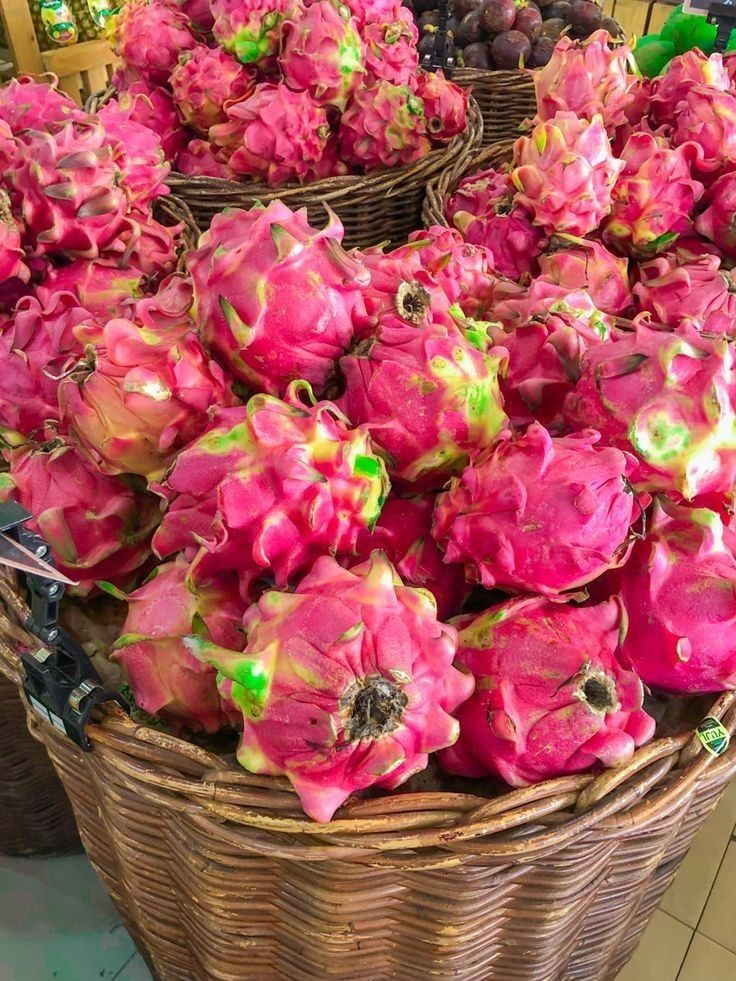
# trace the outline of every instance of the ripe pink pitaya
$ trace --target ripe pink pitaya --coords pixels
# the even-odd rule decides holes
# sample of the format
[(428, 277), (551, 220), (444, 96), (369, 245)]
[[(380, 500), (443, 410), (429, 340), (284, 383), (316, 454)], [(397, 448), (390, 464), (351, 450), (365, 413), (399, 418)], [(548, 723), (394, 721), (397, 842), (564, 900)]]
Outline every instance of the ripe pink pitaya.
[(699, 330), (736, 337), (736, 284), (731, 273), (722, 268), (718, 256), (704, 254), (697, 258), (669, 253), (640, 266), (640, 282), (633, 288), (639, 308), (652, 314), (656, 321), (673, 328), (681, 324), (690, 324)]
[(637, 132), (630, 137), (621, 154), (625, 166), (613, 189), (611, 213), (603, 225), (603, 237), (606, 242), (635, 256), (648, 256), (665, 250), (682, 234), (688, 233), (692, 228), (691, 215), (704, 190), (702, 183), (692, 178), (692, 169), (698, 157), (696, 145), (690, 142), (673, 149), (665, 139), (643, 132)]
[(222, 48), (211, 48), (201, 43), (182, 55), (169, 80), (176, 104), (184, 122), (205, 138), (211, 126), (228, 121), (225, 109), (226, 104), (242, 100), (253, 93), (255, 86), (254, 75)]
[(445, 551), (445, 561), (465, 563), (467, 578), (480, 582), (487, 589), (538, 593), (549, 596), (584, 586), (626, 558), (633, 524), (641, 512), (627, 479), (637, 464), (632, 456), (612, 447), (598, 446), (601, 434), (590, 430), (553, 438), (541, 424), (533, 423), (521, 437), (503, 433), (496, 445), (478, 456), (438, 499), (433, 524), (433, 535)]
[(237, 651), (241, 649), (245, 641), (242, 626), (245, 605), (238, 594), (236, 576), (222, 577), (195, 587), (188, 578), (189, 565), (181, 556), (174, 561), (160, 565), (142, 586), (124, 598), (128, 604), (128, 612), (120, 637), (114, 645), (110, 659), (121, 663), (138, 706), (151, 715), (161, 715), (177, 727), (214, 733), (228, 725), (236, 725), (241, 717), (238, 711), (218, 694), (216, 670), (191, 655), (184, 640), (194, 634)]
[(579, 607), (536, 597), (523, 597), (456, 620), (459, 631), (458, 665), (470, 670), (477, 681), (475, 693), (455, 712), (461, 728), (457, 744), (439, 754), (440, 765), (450, 773), (473, 777), (496, 776), (516, 788), (600, 766), (613, 767), (628, 763), (636, 748), (652, 739), (656, 723), (643, 709), (644, 689), (638, 676), (623, 664), (618, 641), (621, 613), (614, 599), (596, 606)]
[(120, 171), (120, 186), (126, 193), (131, 209), (143, 210), (149, 207), (156, 198), (170, 193), (166, 183), (170, 170), (158, 134), (146, 125), (133, 121), (128, 110), (119, 107), (117, 103), (111, 101), (97, 113), (97, 119), (102, 123), (108, 142), (113, 146)]
[(332, 132), (326, 142), (321, 157), (310, 168), (305, 179), (305, 183), (310, 183), (338, 176), (345, 176), (351, 173), (351, 169), (340, 155), (340, 145), (336, 133)]
[(173, 162), (178, 152), (187, 144), (188, 137), (180, 122), (171, 94), (162, 87), (151, 86), (143, 80), (137, 80), (125, 86), (117, 100), (118, 112), (125, 112), (130, 120), (147, 126), (159, 135), (163, 151), (168, 161)]
[(736, 95), (729, 91), (725, 92), (714, 86), (702, 85), (690, 89), (678, 111), (676, 127), (672, 139), (676, 146), (693, 141), (703, 151), (697, 155), (694, 164), (696, 170), (705, 175), (718, 175), (736, 164)]
[(423, 102), (427, 131), (433, 143), (447, 144), (456, 136), (465, 131), (467, 125), (468, 97), (467, 91), (446, 79), (442, 70), (435, 72), (419, 72), (416, 78), (416, 94)]
[(177, 6), (188, 18), (197, 30), (204, 33), (212, 31), (214, 24), (214, 18), (209, 0), (174, 0)]
[(100, 123), (91, 122), (85, 124), (65, 123), (53, 132), (27, 131), (18, 138), (23, 149), (7, 177), (27, 228), (27, 238), (38, 254), (58, 254), (74, 257), (96, 259), (130, 223), (127, 217), (128, 199), (120, 186), (121, 173), (113, 149), (106, 141), (106, 134)]
[(635, 452), (641, 463), (631, 482), (639, 489), (662, 491), (691, 499), (705, 493), (727, 493), (736, 482), (736, 458), (735, 415), (733, 403), (734, 355), (724, 337), (713, 341), (686, 327), (674, 334), (650, 328), (640, 321), (633, 332), (619, 335), (615, 343), (591, 347), (583, 357), (581, 378), (565, 404), (565, 415), (572, 425), (596, 428), (607, 444)]
[(25, 262), (25, 252), (22, 246), (22, 228), (13, 214), (10, 198), (4, 190), (0, 189), (0, 282), (16, 277), (26, 282), (30, 279), (30, 272)]
[(228, 51), (234, 54), (242, 62), (269, 66), (279, 51), (285, 21), (296, 19), (303, 8), (302, 0), (211, 0), (211, 7), (214, 18), (213, 32), (216, 39)]
[(624, 655), (646, 684), (658, 689), (684, 694), (719, 691), (736, 687), (736, 563), (733, 533), (724, 530), (720, 516), (710, 510), (679, 505), (662, 498), (655, 501), (648, 538), (636, 544), (627, 566), (605, 578), (605, 587), (620, 594), (627, 616), (626, 631), (622, 645)]
[(26, 444), (6, 453), (13, 487), (6, 487), (2, 498), (13, 497), (33, 515), (27, 526), (43, 536), (50, 546), (61, 571), (79, 585), (70, 588), (72, 593), (86, 597), (94, 590), (99, 580), (108, 579), (123, 587), (132, 582), (136, 573), (151, 557), (151, 536), (160, 519), (160, 509), (154, 496), (135, 489), (121, 477), (103, 475), (63, 439), (56, 438), (48, 443)]
[(279, 62), (284, 80), (289, 87), (296, 90), (307, 90), (318, 104), (344, 111), (346, 104), (358, 86), (363, 83), (365, 76), (365, 58), (363, 44), (351, 16), (350, 9), (338, 0), (319, 0), (310, 5), (299, 17), (285, 25), (283, 45), (279, 55)]
[(308, 384), (298, 381), (291, 386), (284, 401), (265, 395), (254, 395), (246, 406), (219, 411), (208, 431), (180, 453), (159, 491), (170, 503), (154, 542), (154, 550), (161, 558), (186, 549), (191, 557), (203, 546), (197, 561), (197, 577), (238, 569), (244, 597), (256, 580), (270, 574), (281, 588), (309, 567), (320, 554), (352, 553), (360, 530), (373, 526), (389, 490), (384, 464), (375, 454), (365, 428), (350, 429), (348, 421), (331, 401), (306, 405), (301, 395), (312, 396)]
[(366, 21), (361, 30), (361, 35), (365, 45), (365, 62), (370, 76), (375, 79), (384, 80), (395, 85), (410, 85), (418, 74), (419, 59), (417, 47), (419, 38), (418, 31), (411, 12), (402, 6), (390, 12), (390, 19), (371, 19)]
[(173, 327), (180, 328), (195, 328), (192, 317), (193, 291), (191, 280), (182, 274), (175, 274), (163, 281), (156, 293), (138, 300), (135, 305), (135, 320), (144, 327), (154, 330), (167, 330)]
[(233, 180), (233, 174), (227, 163), (219, 159), (215, 148), (209, 141), (198, 139), (192, 139), (177, 155), (175, 159), (175, 169), (182, 174), (206, 176), (229, 180)]
[(326, 823), (353, 792), (376, 786), (393, 789), (427, 766), (428, 754), (455, 742), (459, 728), (450, 714), (472, 693), (473, 679), (452, 666), (457, 639), (455, 630), (438, 622), (434, 604), (424, 591), (405, 586), (383, 553), (375, 552), (370, 561), (351, 570), (342, 569), (329, 555), (319, 558), (294, 593), (268, 592), (243, 618), (248, 640), (243, 654), (212, 645), (195, 636), (188, 640), (191, 651), (220, 671), (220, 689), (243, 713), (244, 729), (237, 759), (251, 772), (287, 775), (308, 816)]
[(334, 214), (325, 230), (317, 231), (309, 226), (306, 208), (296, 213), (277, 200), (266, 207), (257, 206), (247, 212), (232, 210), (214, 218), (210, 230), (201, 237), (199, 249), (188, 254), (187, 261), (195, 292), (196, 316), (202, 336), (234, 374), (255, 389), (282, 396), (291, 380), (306, 379), (321, 393), (334, 369), (334, 362), (348, 347), (353, 337), (353, 317), (362, 309), (361, 285), (367, 285), (368, 275), (359, 262), (342, 250), (342, 225)]
[(514, 144), (514, 168), (510, 176), (517, 190), (515, 202), (533, 213), (535, 222), (548, 234), (567, 232), (576, 235), (583, 236), (594, 230), (611, 210), (611, 191), (625, 163), (614, 158), (601, 116), (597, 115), (590, 121), (579, 119), (572, 113), (560, 112), (551, 120), (537, 124), (528, 136), (523, 136)]
[(690, 90), (697, 86), (706, 85), (727, 93), (730, 88), (730, 81), (721, 55), (716, 53), (707, 57), (698, 49), (693, 49), (673, 58), (662, 75), (653, 80), (648, 106), (651, 117), (655, 125), (667, 124), (674, 125), (678, 113)]
[(346, 0), (346, 6), (351, 10), (352, 15), (362, 32), (367, 23), (381, 22), (386, 23), (398, 19), (400, 11), (403, 9), (402, 0)]
[(383, 551), (406, 585), (427, 590), (433, 595), (437, 605), (437, 618), (443, 621), (456, 613), (470, 592), (470, 586), (466, 583), (462, 567), (444, 563), (442, 554), (431, 536), (432, 515), (435, 503), (434, 494), (425, 494), (409, 498), (400, 498), (391, 494), (384, 505), (380, 517), (373, 528), (362, 530), (357, 539), (354, 555), (342, 563), (352, 567), (369, 559), (373, 551)]
[(695, 219), (695, 228), (698, 233), (712, 242), (730, 259), (736, 259), (736, 173), (727, 173), (716, 180), (708, 190), (706, 197), (708, 207)]
[(610, 135), (627, 122), (626, 111), (633, 101), (637, 72), (630, 46), (625, 44), (611, 47), (609, 33), (600, 29), (581, 42), (564, 35), (558, 41), (549, 62), (533, 74), (537, 106), (536, 122), (552, 120), (558, 112), (570, 112), (590, 122), (596, 114), (601, 116)]
[(102, 323), (118, 315), (123, 315), (144, 293), (144, 273), (132, 267), (122, 268), (108, 261), (77, 260), (68, 265), (50, 268), (43, 282), (37, 289), (37, 297), (43, 306), (50, 306), (56, 293), (70, 293), (76, 298), (78, 305), (88, 311), (92, 318)]
[(478, 325), (468, 322), (471, 329), (466, 336), (458, 327), (435, 323), (416, 327), (386, 316), (375, 336), (361, 342), (339, 362), (346, 388), (339, 404), (354, 423), (364, 424), (386, 456), (391, 477), (423, 489), (437, 488), (467, 463), (469, 454), (493, 443), (507, 423), (498, 386), (498, 376), (506, 352), (487, 351), (488, 341)]
[(607, 339), (613, 324), (612, 318), (596, 307), (587, 288), (574, 290), (566, 285), (559, 285), (547, 279), (535, 278), (527, 288), (514, 283), (499, 280), (494, 291), (492, 311), (494, 321), (499, 322), (508, 332), (537, 320), (547, 321), (550, 317), (554, 317), (564, 324), (573, 327), (577, 333), (584, 335), (591, 341)]
[(179, 240), (183, 225), (165, 226), (150, 216), (150, 212), (131, 212), (128, 217), (128, 228), (117, 237), (105, 251), (105, 258), (117, 257), (116, 261), (124, 268), (131, 266), (141, 270), (150, 280), (160, 279), (172, 273), (176, 268), (179, 250), (184, 244)]
[(303, 183), (320, 159), (330, 135), (330, 127), (326, 111), (315, 103), (307, 92), (293, 92), (282, 81), (277, 84), (263, 83), (257, 86), (255, 93), (244, 101), (230, 104), (226, 108), (228, 122), (213, 126), (210, 132), (212, 142), (233, 150), (227, 164), (236, 175), (265, 180), (272, 186), (293, 182)]
[(547, 241), (543, 231), (534, 225), (528, 210), (513, 205), (514, 188), (508, 172), (489, 169), (464, 178), (446, 207), (446, 216), (469, 243), (487, 248), (493, 255), (495, 269), (499, 274), (516, 280), (536, 270), (536, 261)]
[(116, 54), (120, 56), (127, 68), (154, 85), (165, 85), (183, 52), (194, 48), (197, 43), (189, 29), (189, 18), (172, 5), (162, 0), (127, 0), (107, 23), (107, 31)]
[(211, 362), (197, 335), (185, 326), (154, 330), (143, 328), (126, 319), (114, 319), (106, 323), (96, 346), (88, 349), (87, 358), (59, 385), (59, 402), (64, 419), (82, 449), (103, 472), (114, 474), (138, 474), (151, 480), (161, 477), (179, 450), (202, 432), (208, 423), (208, 411), (211, 407), (230, 404), (230, 394), (220, 367)]
[(415, 162), (428, 153), (430, 149), (422, 101), (406, 85), (396, 85), (384, 79), (373, 84), (359, 88), (341, 118), (338, 131), (342, 156), (349, 163), (370, 171), (378, 168), (404, 166)]
[(540, 280), (549, 282), (573, 291), (583, 291), (588, 294), (596, 308), (610, 315), (622, 315), (628, 310), (632, 302), (627, 259), (615, 256), (599, 242), (562, 234), (553, 239), (552, 248), (539, 257)]
[[(14, 78), (0, 88), (0, 121), (6, 122), (13, 132), (18, 133), (28, 129), (44, 131), (54, 125), (68, 121), (79, 122), (84, 120), (84, 113), (78, 108), (70, 97), (59, 91), (54, 76), (45, 76), (46, 81), (39, 81), (29, 76)], [(53, 79), (53, 84), (49, 84), (48, 78)]]

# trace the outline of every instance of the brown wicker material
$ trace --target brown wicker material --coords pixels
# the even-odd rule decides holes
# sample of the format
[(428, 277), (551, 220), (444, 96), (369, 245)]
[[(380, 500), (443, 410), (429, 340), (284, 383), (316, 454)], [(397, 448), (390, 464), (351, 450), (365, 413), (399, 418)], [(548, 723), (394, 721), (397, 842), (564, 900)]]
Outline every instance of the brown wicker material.
[(461, 179), (485, 168), (498, 167), (511, 160), (514, 140), (504, 140), (478, 152), (469, 151), (451, 167), (428, 184), (423, 212), (423, 223), (426, 228), (437, 224), (448, 225), (445, 215), (445, 205), (448, 199), (455, 191)]
[[(467, 130), (446, 148), (435, 150), (411, 166), (378, 171), (364, 176), (335, 177), (302, 186), (288, 185), (277, 188), (254, 182), (243, 183), (202, 176), (188, 176), (173, 172), (167, 181), (173, 192), (190, 207), (197, 222), (202, 229), (208, 228), (214, 216), (227, 208), (249, 208), (259, 202), (265, 204), (278, 199), (294, 210), (307, 207), (311, 223), (321, 227), (328, 221), (327, 207), (337, 213), (345, 229), (344, 245), (349, 248), (374, 246), (383, 242), (402, 243), (421, 225), (421, 211), (427, 182), (455, 162), (467, 150), (482, 145), (482, 120), (477, 105), (471, 101)], [(93, 114), (115, 94), (110, 90), (89, 100), (86, 109)]]
[[(87, 755), (36, 716), (30, 718), (70, 794), (84, 845), (153, 972), (163, 981), (338, 978), (347, 981), (442, 979), (525, 981), (612, 979), (628, 957), (693, 838), (736, 769), (736, 744), (718, 759), (705, 752), (692, 732), (692, 721), (638, 751), (630, 764), (598, 775), (571, 776), (492, 797), (487, 783), (476, 780), (469, 791), (431, 789), (426, 774), (413, 790), (345, 805), (328, 826), (305, 819), (286, 780), (250, 775), (226, 757), (130, 720), (113, 708), (87, 729), (94, 749)], [(736, 727), (736, 692), (700, 702), (692, 719), (715, 714), (732, 733)], [(16, 668), (16, 633), (0, 628), (0, 660), (9, 674)], [(25, 617), (25, 606), (6, 579), (0, 590), (8, 614), (16, 623)]]
[(452, 80), (463, 87), (468, 87), (479, 107), (483, 121), (482, 146), (486, 146), (518, 135), (522, 123), (535, 115), (536, 105), (534, 85), (531, 73), (526, 71), (505, 71), (462, 68), (454, 72)]

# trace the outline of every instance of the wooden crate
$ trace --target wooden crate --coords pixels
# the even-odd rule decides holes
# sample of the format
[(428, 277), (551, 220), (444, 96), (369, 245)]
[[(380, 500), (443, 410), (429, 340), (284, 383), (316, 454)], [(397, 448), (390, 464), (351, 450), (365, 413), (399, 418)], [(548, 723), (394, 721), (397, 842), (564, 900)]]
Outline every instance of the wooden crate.
[(674, 7), (678, 5), (679, 0), (605, 0), (604, 7), (606, 13), (615, 18), (625, 31), (628, 38), (640, 38), (647, 34), (658, 34)]
[(108, 42), (104, 40), (86, 41), (41, 52), (36, 36), (33, 22), (27, 0), (0, 0), (0, 13), (9, 47), (9, 61), (15, 75), (52, 73), (59, 78), (59, 87), (81, 106), (93, 94), (105, 89), (118, 62)]

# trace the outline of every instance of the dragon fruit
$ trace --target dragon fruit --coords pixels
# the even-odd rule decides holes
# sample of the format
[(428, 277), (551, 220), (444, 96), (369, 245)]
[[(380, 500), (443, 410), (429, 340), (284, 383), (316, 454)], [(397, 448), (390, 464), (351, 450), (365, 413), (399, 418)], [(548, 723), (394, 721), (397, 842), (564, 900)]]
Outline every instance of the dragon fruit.
[(187, 641), (193, 653), (219, 670), (221, 692), (243, 711), (244, 731), (237, 758), (251, 772), (287, 775), (309, 817), (325, 823), (352, 793), (375, 786), (393, 789), (427, 766), (428, 754), (455, 742), (459, 727), (450, 714), (473, 692), (473, 678), (451, 666), (458, 638), (454, 629), (437, 622), (435, 605), (425, 592), (404, 585), (384, 555), (377, 551), (369, 561), (351, 570), (342, 569), (329, 555), (319, 558), (294, 593), (267, 592), (247, 613), (243, 622), (249, 639), (242, 655), (193, 637)]
[(177, 6), (187, 17), (198, 31), (203, 32), (211, 32), (214, 25), (214, 18), (209, 0), (175, 0)]
[(682, 234), (688, 233), (692, 227), (691, 213), (703, 194), (703, 184), (692, 178), (692, 169), (697, 159), (697, 147), (691, 142), (672, 149), (665, 139), (643, 132), (637, 132), (630, 137), (621, 154), (625, 167), (613, 190), (611, 212), (603, 227), (604, 240), (620, 250), (636, 256), (648, 256), (665, 250)]
[(228, 165), (219, 159), (215, 147), (207, 140), (193, 139), (177, 155), (175, 159), (175, 166), (177, 171), (186, 175), (197, 175), (229, 180), (233, 179), (233, 175)]
[(640, 678), (623, 664), (617, 639), (621, 615), (614, 599), (588, 608), (554, 602), (540, 597), (523, 597), (456, 620), (459, 633), (457, 664), (471, 671), (476, 680), (476, 692), (455, 712), (461, 728), (457, 744), (439, 754), (440, 765), (450, 773), (473, 777), (495, 776), (518, 788), (563, 775), (625, 764), (633, 755), (635, 748), (648, 742), (654, 734), (655, 722), (643, 709), (644, 690)]
[(551, 596), (584, 586), (627, 557), (631, 526), (639, 514), (639, 507), (627, 479), (637, 464), (632, 456), (612, 447), (599, 447), (600, 433), (590, 430), (553, 438), (541, 424), (533, 423), (521, 437), (503, 433), (496, 445), (478, 456), (438, 499), (433, 524), (433, 535), (445, 550), (446, 561), (466, 564), (466, 575), (489, 589), (497, 588), (513, 592), (533, 592)]
[(734, 545), (733, 533), (725, 531), (720, 516), (709, 509), (678, 505), (663, 498), (655, 501), (647, 540), (637, 543), (626, 567), (607, 576), (604, 582), (609, 589), (620, 594), (627, 616), (626, 631), (622, 646), (624, 655), (647, 685), (682, 694), (719, 691), (736, 687), (736, 597), (736, 559), (732, 550)]
[(167, 226), (152, 218), (149, 212), (131, 212), (128, 217), (128, 228), (117, 237), (105, 251), (105, 258), (115, 258), (122, 268), (135, 267), (152, 281), (168, 276), (176, 268), (179, 248), (181, 244), (179, 237), (183, 227), (181, 224)]
[(492, 313), (494, 320), (508, 330), (514, 330), (535, 320), (547, 321), (550, 317), (554, 317), (564, 324), (572, 327), (591, 341), (607, 339), (613, 324), (612, 319), (597, 308), (586, 289), (574, 290), (565, 285), (559, 285), (546, 279), (536, 278), (526, 287), (499, 279), (494, 290)]
[(445, 78), (441, 70), (437, 72), (420, 72), (416, 79), (416, 94), (423, 102), (427, 131), (433, 142), (444, 144), (449, 142), (467, 128), (468, 96), (466, 91)]
[(160, 509), (154, 496), (134, 489), (122, 478), (102, 474), (62, 439), (57, 439), (37, 445), (27, 444), (6, 453), (13, 485), (3, 496), (12, 496), (33, 515), (27, 526), (42, 536), (49, 544), (61, 572), (79, 584), (70, 590), (77, 595), (87, 596), (94, 590), (99, 580), (109, 578), (122, 587), (132, 581), (136, 573), (151, 557), (150, 544), (153, 531), (160, 519)]
[(12, 278), (18, 278), (26, 282), (30, 277), (30, 272), (25, 263), (25, 253), (22, 247), (22, 229), (12, 213), (11, 201), (6, 192), (0, 189), (0, 282)]
[(363, 44), (352, 20), (349, 8), (337, 0), (321, 0), (311, 4), (299, 18), (285, 25), (284, 40), (278, 61), (286, 84), (294, 90), (307, 90), (316, 103), (343, 111), (348, 101), (365, 76), (365, 66)]
[(706, 85), (727, 93), (731, 87), (729, 77), (720, 54), (713, 54), (708, 57), (698, 49), (693, 49), (673, 58), (662, 75), (654, 80), (649, 98), (649, 112), (655, 125), (665, 124), (672, 125), (690, 90), (697, 86)]
[(632, 481), (637, 488), (678, 494), (689, 500), (706, 493), (727, 493), (736, 482), (736, 420), (731, 394), (734, 384), (734, 355), (724, 337), (711, 341), (690, 328), (681, 328), (677, 334), (651, 328), (641, 319), (632, 333), (621, 334), (614, 343), (590, 348), (583, 357), (581, 379), (566, 401), (565, 414), (571, 425), (596, 428), (607, 444), (635, 452), (641, 463)]
[(59, 403), (64, 418), (83, 450), (105, 474), (138, 474), (151, 480), (161, 477), (178, 451), (206, 428), (209, 407), (229, 404), (229, 389), (219, 366), (210, 361), (198, 337), (185, 326), (154, 330), (139, 327), (133, 322), (120, 318), (109, 321), (102, 330), (97, 346), (88, 349), (87, 356), (59, 386)]
[(127, 85), (117, 100), (118, 112), (125, 112), (131, 121), (144, 125), (153, 130), (159, 136), (164, 153), (168, 161), (173, 161), (180, 150), (187, 144), (188, 138), (186, 132), (182, 127), (171, 94), (163, 88), (150, 85), (141, 79)]
[(79, 122), (84, 120), (84, 115), (70, 97), (59, 91), (56, 76), (46, 75), (40, 81), (27, 75), (12, 79), (0, 88), (0, 120), (6, 123), (13, 132), (19, 133), (25, 130), (47, 130), (50, 126), (68, 121)]
[(199, 134), (206, 137), (211, 126), (228, 121), (225, 108), (227, 103), (240, 101), (252, 94), (255, 88), (253, 74), (222, 48), (213, 49), (204, 44), (198, 44), (182, 55), (170, 78), (170, 84), (176, 104), (185, 123), (190, 126)]
[(315, 103), (307, 92), (294, 92), (282, 82), (275, 84), (260, 84), (253, 95), (244, 101), (226, 105), (228, 122), (214, 126), (210, 129), (210, 140), (233, 151), (228, 161), (229, 167), (235, 174), (265, 180), (273, 187), (290, 182), (304, 182), (323, 154), (330, 132), (330, 127), (326, 111)]
[(430, 493), (408, 498), (400, 498), (391, 494), (384, 505), (377, 523), (372, 529), (364, 529), (358, 536), (355, 548), (355, 555), (342, 562), (350, 567), (368, 560), (372, 552), (379, 550), (385, 554), (406, 585), (427, 590), (434, 596), (437, 606), (437, 618), (443, 621), (455, 613), (463, 603), (470, 590), (461, 567), (444, 563), (442, 554), (431, 536), (431, 525), (435, 499)]
[(506, 424), (498, 384), (498, 373), (504, 362), (505, 352), (487, 351), (488, 342), (479, 325), (469, 322), (472, 329), (466, 336), (459, 327), (436, 323), (416, 327), (386, 316), (376, 335), (362, 342), (339, 362), (346, 389), (339, 403), (352, 422), (366, 425), (376, 444), (386, 455), (390, 477), (423, 489), (440, 488), (447, 478), (466, 464), (470, 453), (493, 443)]
[(117, 264), (96, 260), (77, 260), (68, 265), (50, 268), (44, 282), (37, 288), (37, 296), (43, 306), (51, 306), (55, 293), (70, 293), (76, 298), (78, 305), (88, 312), (97, 321), (104, 322), (126, 311), (126, 307), (132, 307), (144, 292), (144, 276), (141, 271), (132, 267), (121, 269)]
[(695, 222), (696, 231), (715, 244), (726, 257), (736, 260), (736, 173), (727, 173), (716, 180), (707, 192), (707, 207), (697, 218)]
[(627, 122), (626, 111), (634, 99), (633, 89), (638, 78), (629, 45), (609, 46), (610, 37), (606, 31), (595, 31), (587, 40), (576, 41), (566, 35), (561, 36), (548, 63), (533, 74), (537, 106), (536, 122), (552, 120), (558, 112), (570, 112), (591, 122), (597, 114), (603, 118), (607, 130), (612, 136), (616, 129)]
[(539, 257), (540, 280), (552, 283), (572, 291), (582, 290), (588, 294), (596, 308), (610, 315), (621, 315), (627, 311), (632, 301), (627, 260), (614, 255), (599, 242), (561, 234), (553, 239), (552, 248)]
[(108, 590), (128, 602), (128, 612), (120, 637), (114, 644), (111, 659), (121, 663), (138, 706), (151, 715), (159, 714), (177, 727), (214, 733), (227, 725), (237, 725), (241, 714), (218, 694), (216, 670), (192, 656), (184, 640), (195, 633), (234, 650), (240, 650), (245, 643), (241, 621), (246, 607), (239, 595), (235, 576), (223, 577), (195, 587), (188, 579), (189, 566), (181, 556), (174, 561), (160, 565), (142, 586), (127, 596)]
[(402, 0), (346, 0), (346, 5), (350, 10), (361, 32), (367, 24), (381, 22), (385, 23), (394, 21), (399, 18), (402, 8)]
[(419, 38), (418, 31), (410, 11), (402, 7), (391, 11), (390, 20), (371, 19), (364, 24), (361, 33), (365, 46), (365, 64), (371, 78), (387, 81), (395, 85), (410, 85), (418, 74), (419, 58), (417, 48)]
[(97, 113), (97, 118), (103, 125), (108, 141), (113, 145), (120, 172), (120, 186), (126, 193), (131, 209), (143, 210), (150, 206), (155, 198), (168, 194), (169, 190), (165, 182), (170, 170), (158, 135), (145, 124), (134, 122), (130, 117), (130, 113), (125, 107), (120, 108), (117, 103), (110, 102)]
[(396, 85), (383, 79), (372, 84), (359, 88), (340, 120), (338, 134), (342, 156), (349, 163), (363, 168), (368, 171), (383, 167), (389, 168), (414, 163), (429, 152), (430, 146), (422, 102), (408, 86)]
[(167, 3), (163, 0), (127, 0), (107, 22), (107, 32), (115, 52), (123, 61), (127, 69), (154, 85), (165, 85), (183, 52), (195, 48), (197, 43), (189, 28), (189, 18), (173, 5)]
[(291, 381), (302, 377), (321, 392), (334, 369), (334, 362), (350, 344), (353, 334), (353, 317), (362, 307), (360, 287), (369, 281), (365, 269), (341, 248), (343, 228), (334, 214), (325, 230), (317, 231), (309, 226), (306, 208), (294, 213), (278, 200), (265, 207), (257, 206), (247, 212), (235, 210), (216, 216), (196, 251), (188, 253), (187, 262), (194, 285), (197, 321), (204, 339), (235, 375), (256, 389), (281, 396)]
[(69, 121), (52, 132), (27, 131), (19, 137), (23, 150), (7, 176), (27, 228), (28, 237), (38, 254), (60, 254), (72, 257), (96, 259), (129, 224), (127, 217), (128, 199), (120, 184), (121, 173), (112, 148), (107, 144), (105, 131), (99, 123), (74, 124)]
[(190, 279), (181, 274), (175, 274), (163, 281), (156, 293), (138, 300), (135, 305), (135, 320), (144, 327), (154, 330), (167, 330), (171, 328), (193, 328), (194, 324), (192, 319), (193, 291)]
[(596, 114), (591, 121), (579, 119), (573, 113), (561, 112), (552, 120), (537, 124), (528, 136), (521, 137), (514, 145), (514, 168), (510, 176), (517, 190), (514, 202), (532, 212), (536, 224), (549, 234), (566, 232), (574, 235), (583, 236), (594, 230), (611, 210), (612, 190), (617, 178), (624, 166), (624, 162), (613, 157), (602, 117)]
[(639, 308), (650, 313), (659, 322), (669, 327), (690, 323), (695, 329), (736, 337), (736, 285), (731, 273), (722, 268), (718, 256), (704, 254), (696, 258), (669, 253), (640, 266), (640, 281), (634, 288)]
[(693, 141), (701, 149), (695, 160), (695, 169), (706, 176), (717, 175), (736, 164), (736, 96), (731, 92), (725, 92), (713, 86), (696, 86), (689, 90), (677, 114), (677, 123), (672, 139), (676, 146)]
[(270, 573), (280, 588), (307, 569), (321, 553), (352, 553), (360, 530), (373, 526), (389, 490), (384, 463), (376, 456), (365, 428), (350, 429), (348, 421), (331, 401), (306, 405), (301, 397), (313, 395), (305, 382), (294, 382), (283, 401), (266, 395), (254, 395), (245, 406), (219, 411), (208, 431), (180, 453), (159, 491), (170, 503), (154, 541), (154, 550), (161, 558), (186, 549), (191, 557), (203, 545), (195, 568), (198, 577), (238, 568), (243, 595), (247, 597), (254, 582)]
[(301, 0), (211, 0), (211, 7), (214, 18), (213, 32), (217, 41), (242, 62), (248, 64), (253, 63), (267, 66), (274, 61), (280, 47), (284, 22), (297, 19), (304, 5)]

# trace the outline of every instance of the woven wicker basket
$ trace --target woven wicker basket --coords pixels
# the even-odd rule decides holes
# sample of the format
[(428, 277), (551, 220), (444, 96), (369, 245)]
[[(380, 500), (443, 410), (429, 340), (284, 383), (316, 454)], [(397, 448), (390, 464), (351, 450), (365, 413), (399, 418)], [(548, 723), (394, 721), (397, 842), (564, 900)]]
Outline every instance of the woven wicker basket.
[[(411, 790), (348, 804), (328, 826), (306, 820), (286, 780), (249, 775), (227, 757), (134, 722), (115, 709), (108, 710), (87, 730), (94, 750), (86, 755), (45, 721), (30, 715), (30, 724), (44, 744), (70, 796), (85, 847), (152, 971), (163, 981), (323, 978), (414, 981), (424, 977), (545, 981), (564, 978), (588, 981), (614, 977), (628, 957), (694, 836), (736, 769), (736, 744), (718, 759), (708, 754), (693, 735), (691, 723), (639, 750), (631, 764), (598, 776), (572, 776), (491, 797), (487, 783), (475, 782), (471, 788), (432, 789), (427, 777)], [(7, 629), (8, 618), (23, 623), (27, 610), (7, 579), (0, 592), (8, 617), (0, 620), (0, 662), (8, 675), (17, 672), (17, 628)], [(736, 727), (736, 692), (694, 706), (693, 720), (713, 714), (732, 732)]]
[(534, 116), (536, 111), (535, 89), (531, 73), (527, 71), (507, 71), (460, 68), (453, 73), (452, 80), (462, 86), (470, 89), (482, 115), (483, 129), (481, 145), (485, 146), (517, 136), (524, 120)]

